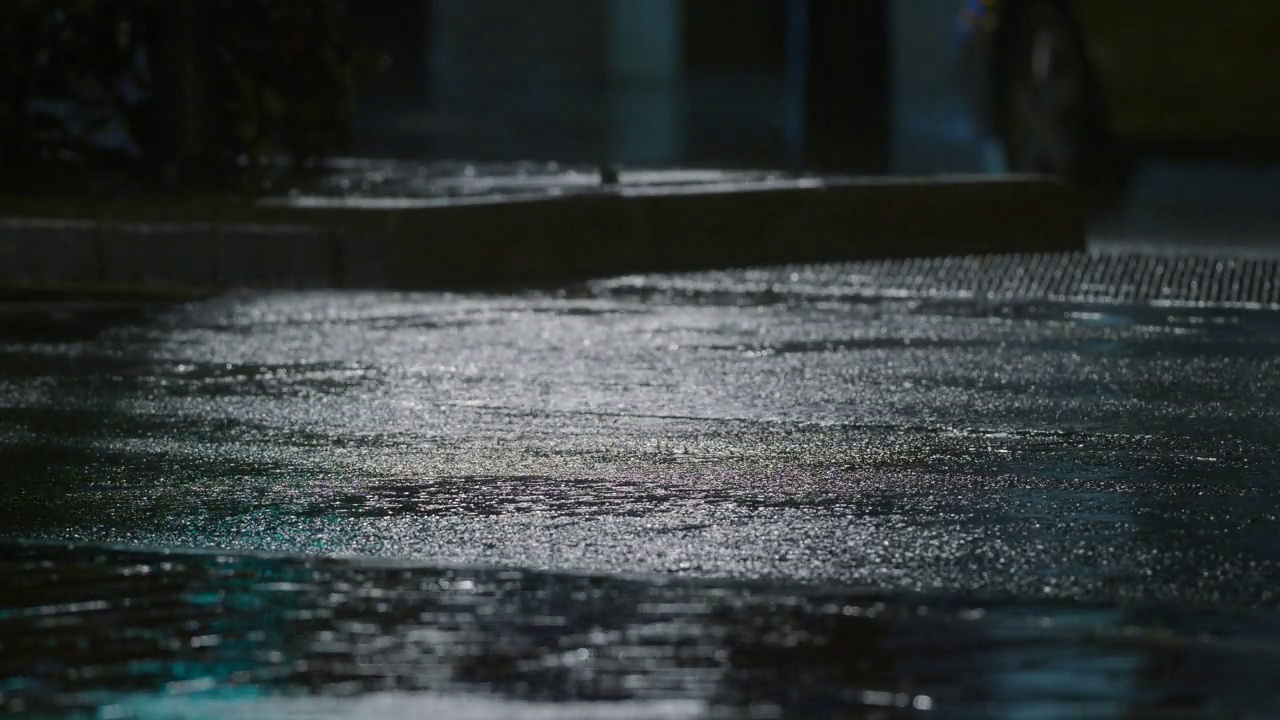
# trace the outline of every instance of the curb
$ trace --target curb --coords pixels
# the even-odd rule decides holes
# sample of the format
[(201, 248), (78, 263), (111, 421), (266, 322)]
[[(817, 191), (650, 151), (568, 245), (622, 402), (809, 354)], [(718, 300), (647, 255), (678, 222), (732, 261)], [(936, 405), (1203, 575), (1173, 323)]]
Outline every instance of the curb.
[(637, 273), (911, 257), (1085, 250), (1085, 217), (1080, 199), (1060, 182), (1038, 178), (952, 177), (925, 180), (836, 178), (729, 182), (674, 186), (618, 186), (560, 195), (492, 195), (463, 198), (278, 198), (253, 204), (233, 199), (200, 198), (179, 202), (141, 198), (103, 208), (90, 208), (83, 200), (47, 199), (0, 202), (10, 210), (0, 222), (0, 283), (183, 287), (437, 289), (513, 283), (540, 283)]

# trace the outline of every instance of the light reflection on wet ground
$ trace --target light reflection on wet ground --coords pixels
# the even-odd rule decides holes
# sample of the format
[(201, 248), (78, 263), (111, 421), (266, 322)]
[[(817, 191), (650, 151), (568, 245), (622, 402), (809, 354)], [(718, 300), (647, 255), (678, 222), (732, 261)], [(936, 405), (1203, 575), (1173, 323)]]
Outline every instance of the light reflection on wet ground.
[(0, 459), (6, 492), (0, 515), (5, 586), (0, 591), (0, 707), (155, 717), (417, 715), (603, 717), (902, 717), (1266, 717), (1279, 711), (1277, 475), (1279, 314), (1261, 309), (862, 295), (841, 288), (875, 268), (868, 266), (626, 279), (564, 291), (515, 295), (292, 294), (236, 295), (175, 306), (7, 303), (0, 315)]
[[(572, 702), (584, 717), (895, 717), (937, 711), (948, 717), (1028, 717), (1053, 707), (1052, 717), (1158, 717), (1165, 713), (1274, 711), (1275, 705), (1249, 707), (1266, 693), (1280, 655), (1274, 620), (1239, 611), (1208, 615), (1199, 610), (1064, 603), (917, 597), (841, 588), (646, 579), (254, 555), (198, 554), (6, 543), (0, 626), (2, 692), (9, 710), (101, 710), (112, 718), (188, 712), (208, 718), (235, 708), (326, 716), (371, 709), (414, 717), (427, 708), (482, 711), (481, 715), (547, 711), (546, 704)], [(344, 699), (327, 706), (305, 700), (312, 693)], [(1264, 634), (1234, 638), (1233, 628), (1248, 626)], [(1179, 625), (1176, 631), (1152, 626), (1152, 620)]]

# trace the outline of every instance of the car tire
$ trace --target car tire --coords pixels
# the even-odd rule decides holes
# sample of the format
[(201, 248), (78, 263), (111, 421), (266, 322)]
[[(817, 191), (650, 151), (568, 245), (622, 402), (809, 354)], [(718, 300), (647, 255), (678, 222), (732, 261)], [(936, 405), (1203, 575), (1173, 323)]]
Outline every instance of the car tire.
[(1051, 0), (1032, 0), (1015, 6), (1005, 46), (1002, 119), (1008, 168), (1011, 172), (1056, 175), (1085, 192), (1098, 210), (1115, 207), (1123, 199), (1132, 171), (1132, 162), (1110, 139), (1106, 129), (1105, 112), (1074, 21), (1060, 4)]

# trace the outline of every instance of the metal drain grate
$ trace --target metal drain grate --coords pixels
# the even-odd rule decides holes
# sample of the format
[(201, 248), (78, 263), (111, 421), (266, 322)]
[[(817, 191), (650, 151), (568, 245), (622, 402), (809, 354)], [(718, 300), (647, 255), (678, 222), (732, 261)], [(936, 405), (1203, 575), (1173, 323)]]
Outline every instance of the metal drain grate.
[(763, 302), (781, 297), (974, 299), (995, 301), (1046, 300), (1065, 302), (1280, 309), (1280, 258), (1143, 254), (1137, 253), (1056, 253), (864, 261), (840, 264), (617, 278), (591, 284), (592, 292), (614, 295), (657, 294), (736, 301), (748, 296)]
[(854, 264), (851, 290), (865, 295), (958, 296), (993, 299), (1044, 299), (1079, 302), (1280, 307), (1280, 260), (1272, 258), (1246, 258), (1128, 254), (1043, 254), (907, 260)]

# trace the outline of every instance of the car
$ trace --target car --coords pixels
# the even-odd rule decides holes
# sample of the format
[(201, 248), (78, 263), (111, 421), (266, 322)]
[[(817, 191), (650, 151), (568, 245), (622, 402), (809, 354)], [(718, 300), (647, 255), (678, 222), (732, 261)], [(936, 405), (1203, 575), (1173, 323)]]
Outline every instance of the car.
[(1124, 0), (966, 0), (957, 22), (964, 86), (979, 131), (1002, 142), (1010, 172), (1057, 174), (1084, 188), (1113, 194), (1123, 188), (1136, 159), (1157, 155), (1229, 155), (1237, 158), (1276, 157), (1280, 144), (1280, 56), (1274, 41), (1280, 29), (1280, 3), (1275, 0)]

